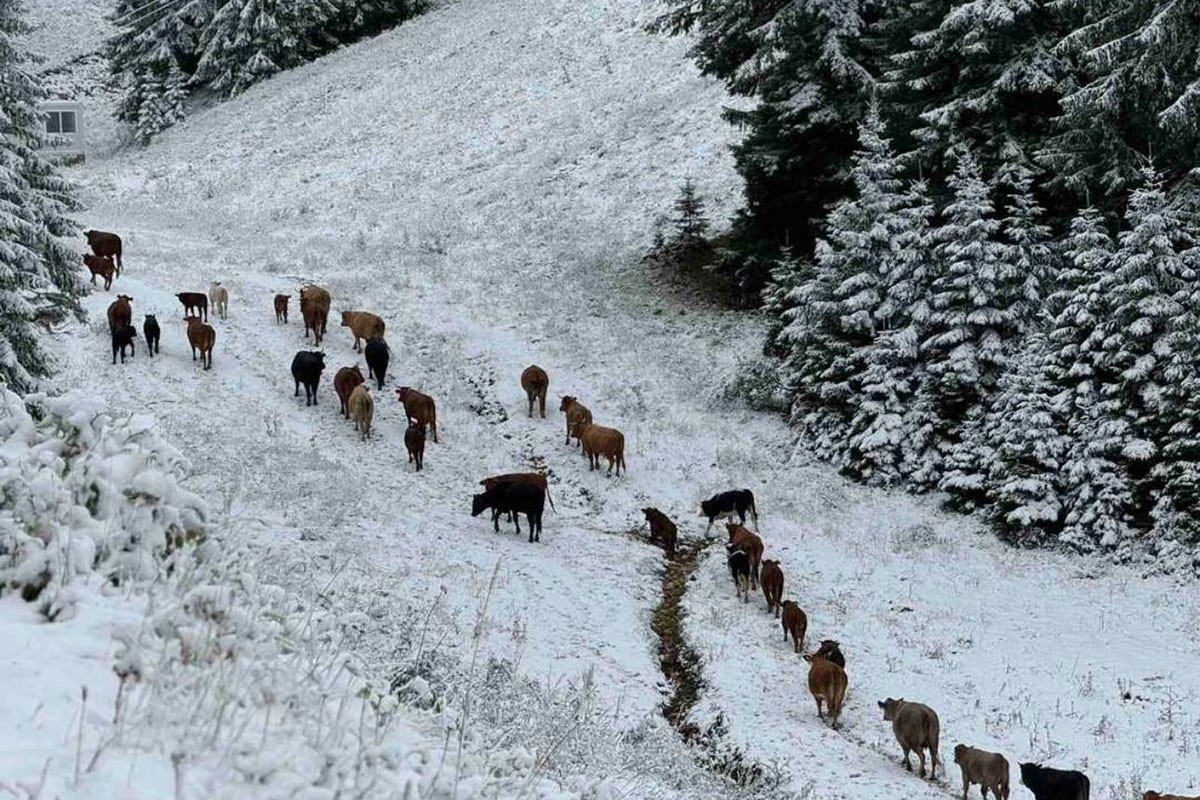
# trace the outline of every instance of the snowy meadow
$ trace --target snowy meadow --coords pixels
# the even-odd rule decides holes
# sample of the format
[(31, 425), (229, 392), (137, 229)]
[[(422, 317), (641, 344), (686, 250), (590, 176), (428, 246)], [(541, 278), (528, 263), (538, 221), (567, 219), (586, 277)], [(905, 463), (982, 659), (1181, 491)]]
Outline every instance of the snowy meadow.
[[(690, 65), (687, 42), (646, 33), (652, 10), (626, 2), (557, 3), (457, 1), (194, 112), (145, 146), (100, 154), (68, 172), (81, 188), (80, 225), (122, 234), (125, 266), (109, 293), (98, 287), (83, 298), (85, 321), (63, 320), (46, 336), (59, 365), (48, 395), (3, 395), (0, 627), (10, 645), (3, 660), (0, 789), (15, 797), (228, 798), (816, 798), (941, 797), (960, 789), (951, 751), (957, 741), (1005, 754), (1014, 771), (1025, 760), (1088, 773), (1097, 800), (1139, 800), (1144, 789), (1198, 793), (1200, 602), (1187, 578), (1093, 556), (1018, 549), (998, 541), (979, 518), (942, 512), (939, 499), (853, 483), (819, 460), (779, 415), (749, 409), (729, 384), (759, 354), (769, 319), (673, 295), (641, 261), (657, 217), (689, 177), (721, 226), (741, 201), (722, 104), (738, 102)], [(680, 688), (664, 675), (659, 634), (666, 557), (647, 537), (641, 509), (653, 505), (674, 519), (687, 549), (706, 541), (699, 500), (734, 487), (754, 490), (767, 557), (781, 561), (786, 593), (808, 612), (808, 645), (837, 638), (846, 656), (850, 691), (838, 731), (818, 720), (801, 660), (758, 594), (738, 603), (726, 564), (720, 525), (679, 585), (678, 643), (694, 654), (683, 736), (661, 714)], [(370, 310), (385, 319), (392, 359), (366, 443), (339, 414), (332, 373), (364, 360), (339, 322), (341, 310)], [(537, 545), (469, 511), (481, 477), (528, 469), (545, 473), (554, 502)], [(909, 774), (876, 702), (890, 696), (925, 702), (941, 714), (944, 767), (933, 782)], [(297, 398), (289, 364), (307, 348), (295, 290), (312, 281), (333, 295), (318, 405)], [(557, 398), (578, 395), (601, 424), (624, 431), (628, 475), (594, 473), (566, 434)], [(216, 280), (230, 290), (229, 318), (209, 317), (217, 338), (210, 371), (191, 358), (177, 292), (203, 292)], [(437, 399), (439, 436), (419, 473), (408, 464), (393, 385), (415, 387)], [(106, 309), (118, 293), (130, 296), (139, 335), (132, 360), (112, 365)], [(547, 419), (527, 417), (518, 375), (535, 362), (551, 377)], [(139, 331), (147, 313), (163, 326), (161, 353), (150, 359)], [(272, 296), (291, 295), (291, 322), (275, 322)]]

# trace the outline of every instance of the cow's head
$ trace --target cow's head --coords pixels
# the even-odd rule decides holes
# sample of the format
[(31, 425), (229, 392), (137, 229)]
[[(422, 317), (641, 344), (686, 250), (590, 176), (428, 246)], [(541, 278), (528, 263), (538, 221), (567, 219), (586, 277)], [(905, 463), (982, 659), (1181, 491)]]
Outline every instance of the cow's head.
[(560, 403), (560, 412), (566, 412), (570, 407), (576, 403), (576, 398), (573, 396), (562, 396)]
[(473, 496), (472, 507), (472, 516), (474, 517), (479, 515), (488, 507), (486, 501), (485, 494), (477, 494)]
[(899, 705), (903, 702), (903, 698), (897, 699), (888, 698), (883, 701), (878, 701), (878, 705), (883, 711), (885, 721), (894, 721)]

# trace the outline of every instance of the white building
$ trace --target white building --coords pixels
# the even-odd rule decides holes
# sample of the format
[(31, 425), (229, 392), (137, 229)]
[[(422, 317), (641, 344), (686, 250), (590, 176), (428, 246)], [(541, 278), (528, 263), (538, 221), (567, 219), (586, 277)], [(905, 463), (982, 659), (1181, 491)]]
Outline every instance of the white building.
[(81, 103), (65, 100), (48, 100), (40, 105), (44, 127), (43, 153), (53, 156), (57, 155), (70, 156), (85, 156), (83, 129), (83, 112)]

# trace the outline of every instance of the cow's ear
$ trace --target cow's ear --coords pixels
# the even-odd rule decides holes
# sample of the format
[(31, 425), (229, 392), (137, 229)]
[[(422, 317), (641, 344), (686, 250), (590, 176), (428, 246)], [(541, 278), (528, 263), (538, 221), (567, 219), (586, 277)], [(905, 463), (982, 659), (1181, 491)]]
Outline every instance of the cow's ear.
[(882, 709), (886, 707), (886, 702), (882, 701), (877, 701), (877, 705)]

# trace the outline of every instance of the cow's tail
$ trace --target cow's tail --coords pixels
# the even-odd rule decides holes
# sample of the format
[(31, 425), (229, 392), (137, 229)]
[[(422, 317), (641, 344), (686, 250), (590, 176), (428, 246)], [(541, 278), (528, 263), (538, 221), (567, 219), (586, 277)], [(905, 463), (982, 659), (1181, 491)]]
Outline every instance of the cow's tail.
[(1078, 797), (1081, 800), (1090, 800), (1090, 779), (1084, 774)]
[(759, 516), (756, 507), (755, 499), (752, 490), (747, 489), (750, 499), (750, 507), (754, 520), (756, 528), (760, 527), (759, 520)]

